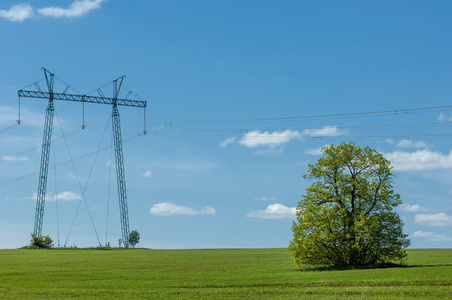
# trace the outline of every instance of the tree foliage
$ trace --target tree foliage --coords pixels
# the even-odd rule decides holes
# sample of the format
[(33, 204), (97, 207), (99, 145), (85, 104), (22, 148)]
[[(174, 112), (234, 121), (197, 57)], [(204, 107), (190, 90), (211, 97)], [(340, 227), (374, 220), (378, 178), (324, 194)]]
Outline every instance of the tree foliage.
[(38, 248), (51, 248), (53, 245), (53, 240), (48, 235), (39, 237), (34, 233), (32, 233), (31, 236), (32, 237), (30, 243), (30, 245)]
[(322, 148), (323, 155), (315, 165), (309, 164), (308, 174), (304, 175), (304, 179), (309, 179), (314, 181), (307, 189), (297, 207), (297, 219), (292, 225), (293, 238), (289, 246), (294, 255), (295, 261), (300, 268), (306, 265), (319, 265), (339, 267), (351, 266), (376, 265), (389, 262), (393, 260), (403, 260), (406, 256), (405, 248), (411, 245), (407, 235), (402, 233), (403, 223), (399, 216), (393, 209), (401, 203), (400, 196), (393, 191), (393, 181), (394, 175), (389, 161), (384, 158), (382, 154), (368, 147), (362, 148), (354, 143), (343, 143), (336, 145), (330, 145)]
[(138, 231), (136, 230), (134, 230), (130, 232), (129, 237), (129, 243), (133, 248), (138, 244), (140, 239), (140, 235)]

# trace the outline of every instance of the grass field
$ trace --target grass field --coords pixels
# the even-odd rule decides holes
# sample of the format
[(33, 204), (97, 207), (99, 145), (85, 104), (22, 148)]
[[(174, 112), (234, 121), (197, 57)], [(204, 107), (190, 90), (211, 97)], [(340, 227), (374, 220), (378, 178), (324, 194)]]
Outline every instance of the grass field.
[(17, 250), (0, 250), (0, 298), (81, 298), (85, 299), (138, 298), (156, 299), (253, 298), (298, 298), (335, 298), (350, 297), (366, 299), (410, 298), (429, 299), (433, 298), (452, 299), (452, 249), (410, 249), (406, 267), (396, 268), (318, 271), (297, 271), (292, 255), (287, 249), (233, 249), (177, 250), (124, 249), (122, 250), (72, 249), (28, 250)]

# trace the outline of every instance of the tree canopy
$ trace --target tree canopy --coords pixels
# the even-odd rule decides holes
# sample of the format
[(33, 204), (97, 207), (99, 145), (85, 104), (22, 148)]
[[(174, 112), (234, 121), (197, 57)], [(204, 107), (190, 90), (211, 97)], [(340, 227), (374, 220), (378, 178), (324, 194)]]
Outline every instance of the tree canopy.
[(368, 147), (361, 148), (354, 143), (342, 143), (335, 145), (330, 145), (322, 148), (323, 155), (315, 165), (308, 164), (308, 174), (304, 175), (305, 179), (313, 180), (312, 184), (308, 187), (297, 207), (297, 218), (292, 227), (293, 239), (290, 243), (289, 248), (294, 254), (295, 261), (300, 268), (306, 265), (318, 265), (339, 267), (350, 266), (376, 265), (389, 262), (393, 260), (403, 260), (406, 256), (406, 248), (411, 244), (403, 230), (403, 223), (399, 215), (393, 209), (401, 203), (400, 195), (395, 193), (393, 189), (393, 181), (394, 175), (389, 161), (380, 153)]

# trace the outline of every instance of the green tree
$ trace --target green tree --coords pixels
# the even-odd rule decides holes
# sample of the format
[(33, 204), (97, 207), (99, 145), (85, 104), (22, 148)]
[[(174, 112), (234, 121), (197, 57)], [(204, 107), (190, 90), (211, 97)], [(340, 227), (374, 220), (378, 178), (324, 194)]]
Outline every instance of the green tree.
[(139, 242), (140, 238), (140, 235), (138, 231), (136, 230), (134, 230), (130, 232), (129, 237), (129, 241), (130, 245), (134, 248)]
[(394, 175), (389, 161), (384, 158), (382, 154), (368, 147), (361, 148), (354, 143), (343, 143), (336, 145), (330, 145), (322, 148), (323, 155), (315, 165), (309, 164), (308, 174), (304, 175), (304, 179), (309, 179), (314, 181), (307, 189), (297, 207), (297, 219), (292, 225), (293, 239), (290, 243), (289, 248), (294, 254), (295, 261), (300, 268), (306, 265), (318, 265), (339, 267), (350, 266), (376, 265), (389, 262), (393, 260), (403, 260), (406, 256), (405, 248), (410, 245), (410, 241), (402, 231), (403, 223), (399, 216), (393, 209), (401, 203), (400, 196), (393, 191), (393, 181)]
[(30, 242), (31, 246), (34, 246), (40, 248), (51, 248), (53, 245), (53, 240), (48, 235), (39, 237), (34, 233), (32, 233), (31, 236), (32, 238)]

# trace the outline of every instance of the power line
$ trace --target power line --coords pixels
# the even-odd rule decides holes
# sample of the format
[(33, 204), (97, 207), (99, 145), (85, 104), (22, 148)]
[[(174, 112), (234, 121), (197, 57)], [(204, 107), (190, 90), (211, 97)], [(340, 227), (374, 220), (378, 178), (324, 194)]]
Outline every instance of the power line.
[[(339, 140), (380, 139), (448, 139), (452, 138), (452, 134), (425, 134), (373, 135), (342, 135), (344, 134), (332, 135), (323, 134), (321, 135), (311, 135), (301, 136), (294, 139), (311, 140)], [(420, 127), (451, 126), (452, 122), (446, 122), (444, 123), (422, 123), (382, 125), (349, 126), (347, 127), (336, 127), (336, 129), (376, 129), (380, 128), (407, 127)], [(187, 134), (191, 131), (180, 131), (163, 132), (155, 133), (150, 132), (147, 136), (161, 136), (165, 137), (172, 136), (188, 138), (207, 138), (218, 137), (218, 135), (211, 136), (213, 135)], [(92, 152), (80, 156), (53, 166), (52, 168), (57, 168), (91, 156), (112, 148), (112, 144)], [(0, 183), (2, 185), (22, 180), (40, 173), (37, 171), (12, 179)], [(250, 137), (256, 139), (263, 139), (271, 141), (287, 140), (287, 137), (270, 136), (262, 137)], [(201, 130), (192, 132), (193, 133), (227, 133), (232, 131), (223, 131), (215, 130), (211, 132)], [(144, 135), (145, 134), (141, 133), (124, 140), (125, 143), (129, 142)], [(299, 128), (298, 130), (304, 129), (309, 130), (321, 130), (325, 128)], [(240, 136), (231, 136), (235, 138), (241, 138), (246, 132), (239, 132), (235, 131), (235, 133), (240, 133)]]
[(360, 116), (367, 116), (392, 115), (412, 113), (424, 112), (442, 110), (452, 110), (452, 105), (448, 105), (446, 106), (425, 107), (419, 108), (409, 108), (390, 110), (373, 111), (348, 113), (315, 115), (305, 116), (280, 117), (270, 118), (239, 119), (227, 120), (196, 121), (178, 122), (152, 123), (165, 127), (192, 126), (233, 124), (260, 123), (264, 122), (285, 121), (310, 120), (318, 120), (336, 118), (342, 118)]
[[(350, 139), (354, 140), (365, 139), (409, 139), (413, 140), (418, 139), (446, 139), (452, 138), (452, 134), (415, 134), (411, 135), (407, 134), (393, 135), (344, 135), (340, 134), (336, 135), (327, 135), (322, 134), (320, 135), (307, 135), (305, 136), (301, 135), (298, 137), (258, 136), (254, 137), (252, 136), (247, 138), (254, 140), (276, 141), (283, 140), (294, 140), (298, 139), (303, 140), (339, 140)], [(171, 134), (155, 134), (155, 136), (169, 137), (188, 138), (218, 138), (218, 136), (193, 134), (181, 133), (173, 133)], [(228, 138), (232, 138), (239, 139), (243, 138), (243, 135), (234, 135), (232, 136), (228, 136)]]
[(194, 58), (170, 60), (166, 61), (146, 62), (136, 64), (112, 65), (100, 67), (69, 68), (72, 70), (77, 69), (91, 69), (112, 68), (125, 67), (142, 66), (151, 65), (168, 64), (179, 63), (196, 62), (208, 60), (216, 60), (230, 58), (276, 53), (296, 51), (315, 48), (335, 46), (359, 43), (387, 39), (396, 38), (413, 35), (430, 33), (451, 30), (452, 27), (442, 27), (426, 30), (409, 32), (392, 34), (358, 39), (354, 39), (343, 41), (322, 43), (318, 44), (287, 48), (269, 50), (253, 51), (240, 53)]
[[(326, 127), (286, 127), (282, 128), (280, 127), (278, 128), (257, 128), (249, 129), (251, 128), (231, 129), (178, 129), (169, 132), (191, 132), (195, 133), (199, 132), (206, 133), (232, 133), (237, 132), (244, 133), (252, 131), (274, 131), (297, 130), (324, 130)], [(403, 128), (426, 127), (438, 127), (451, 126), (452, 122), (445, 122), (441, 123), (419, 123), (397, 124), (370, 125), (344, 126), (328, 126), (332, 129), (343, 129), (341, 130), (348, 129), (362, 130), (369, 129), (384, 129)]]
[[(42, 142), (41, 144), (35, 146), (28, 149), (12, 155), (8, 155), (8, 157), (20, 157), (20, 156), (36, 150), (40, 148), (42, 146)], [(76, 129), (76, 130), (69, 132), (66, 134), (62, 136), (52, 139), (52, 142), (55, 142), (64, 138), (65, 137), (67, 137), (77, 133), (81, 131), (83, 129)], [(5, 160), (0, 160), (0, 162), (3, 162)]]
[(9, 130), (10, 130), (18, 126), (18, 124), (13, 124), (15, 125), (11, 125), (2, 129), (0, 129), (0, 135), (8, 131)]
[[(438, 106), (434, 107), (414, 108), (391, 110), (337, 114), (316, 115), (308, 116), (269, 118), (249, 119), (221, 120), (190, 122), (177, 122), (151, 123), (158, 126), (158, 130), (154, 130), (151, 134), (159, 136), (172, 135), (179, 135), (189, 133), (219, 134), (223, 133), (242, 134), (253, 131), (273, 131), (296, 130), (324, 130), (326, 127), (302, 127), (298, 126), (260, 127), (258, 126), (248, 127), (252, 124), (263, 124), (293, 122), (319, 120), (328, 120), (350, 118), (363, 118), (389, 116), (400, 116), (410, 114), (428, 113), (433, 112), (451, 110), (452, 106)], [(419, 128), (444, 127), (452, 125), (452, 122), (425, 122), (421, 123), (384, 124), (368, 125), (340, 126), (330, 126), (337, 130), (397, 129), (408, 128)], [(129, 128), (134, 128), (141, 125), (127, 124), (122, 127)], [(90, 125), (91, 130), (96, 130), (96, 125)], [(210, 128), (201, 128), (206, 126)], [(209, 127), (216, 126), (213, 128)]]
[[(101, 152), (108, 150), (113, 147), (113, 145), (109, 145), (107, 146), (102, 148), (95, 151), (90, 152), (72, 159), (73, 160), (68, 160), (60, 163), (56, 165), (49, 167), (51, 169), (60, 167), (66, 165), (70, 164), (73, 162), (77, 161), (82, 160), (98, 153)], [(12, 179), (2, 182), (0, 182), (0, 185), (4, 185), (10, 183), (22, 180), (40, 173), (37, 171), (35, 172), (29, 173), (25, 175)], [(142, 133), (140, 133), (127, 139), (123, 140), (123, 144), (134, 140), (145, 135)]]
[[(185, 79), (208, 78), (216, 78), (239, 77), (264, 76), (280, 75), (297, 74), (318, 73), (327, 72), (350, 71), (361, 70), (376, 69), (387, 68), (404, 67), (435, 64), (447, 63), (451, 63), (452, 60), (442, 60), (440, 61), (435, 61), (412, 63), (392, 64), (388, 65), (372, 66), (362, 66), (356, 67), (336, 68), (329, 69), (309, 70), (291, 71), (275, 72), (253, 73), (234, 74), (212, 75), (202, 75), (180, 76), (153, 77), (145, 77), (148, 79)], [(135, 79), (139, 79), (141, 77), (135, 77)]]
[[(219, 133), (235, 133), (234, 137), (238, 138), (248, 132), (261, 130), (262, 131), (307, 130), (321, 130), (326, 128), (321, 127), (261, 128), (245, 129), (241, 128), (233, 129), (178, 129), (174, 130), (169, 128), (211, 125), (234, 125), (258, 123), (269, 122), (311, 120), (319, 120), (352, 117), (364, 117), (375, 116), (396, 115), (412, 113), (423, 113), (441, 110), (442, 111), (452, 109), (452, 106), (434, 106), (430, 107), (414, 108), (348, 113), (287, 117), (246, 119), (224, 120), (189, 122), (166, 122), (162, 129), (169, 129), (156, 132), (150, 132), (148, 136), (167, 136), (207, 138), (217, 137)], [(362, 139), (393, 138), (416, 139), (450, 138), (452, 135), (448, 134), (402, 134), (398, 135), (341, 135), (303, 136), (304, 139), (314, 140), (331, 139)], [(430, 127), (452, 126), (452, 122), (433, 123), (415, 123), (393, 124), (369, 125), (343, 126), (334, 126), (336, 130), (352, 129), (356, 130), (375, 129), (412, 128), (421, 127), (425, 128)], [(110, 149), (112, 144), (99, 150), (82, 155), (73, 159), (73, 161), (80, 160), (105, 150)], [(2, 185), (23, 179), (35, 175), (40, 172), (34, 172), (0, 183)], [(26, 150), (10, 156), (19, 156), (39, 148), (39, 145)], [(123, 141), (126, 143), (144, 135), (141, 133)], [(52, 167), (56, 168), (71, 163), (71, 161), (66, 161)], [(68, 136), (82, 130), (78, 129), (64, 135)], [(267, 137), (267, 139), (278, 139), (278, 137)], [(61, 139), (62, 136), (54, 139), (54, 141)], [(161, 125), (163, 123), (153, 123)]]

